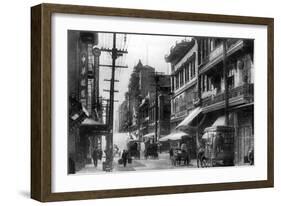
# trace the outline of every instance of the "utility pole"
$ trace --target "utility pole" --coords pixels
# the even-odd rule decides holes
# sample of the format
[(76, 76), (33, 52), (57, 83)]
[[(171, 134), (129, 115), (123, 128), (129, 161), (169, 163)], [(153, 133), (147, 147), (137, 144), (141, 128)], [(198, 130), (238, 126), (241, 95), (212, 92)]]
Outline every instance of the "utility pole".
[(227, 64), (226, 43), (227, 40), (225, 39), (223, 39), (223, 74), (224, 78), (225, 92), (225, 123), (227, 127), (229, 124), (229, 113), (228, 109), (229, 107), (229, 96), (228, 79), (228, 71)]
[(131, 119), (131, 114), (130, 110), (131, 106), (130, 102), (131, 100), (130, 95), (131, 97), (131, 91), (129, 87), (128, 98), (128, 109), (127, 120), (128, 124), (127, 122), (129, 137), (130, 135), (130, 130), (131, 120), (130, 117)]
[(156, 85), (155, 86), (155, 138), (154, 142), (157, 142), (158, 132), (158, 121), (157, 123), (158, 119), (158, 88), (159, 76), (155, 76)]
[(158, 132), (158, 119), (159, 113), (158, 109), (159, 111), (158, 104), (158, 98), (159, 86), (160, 76), (163, 76), (163, 73), (161, 72), (154, 72), (155, 88), (155, 133), (154, 142), (157, 142)]
[(112, 65), (104, 65), (102, 66), (111, 67), (111, 70), (112, 68), (110, 83), (110, 90), (103, 90), (109, 92), (109, 108), (108, 114), (109, 112), (108, 119), (108, 133), (106, 141), (106, 171), (110, 171), (112, 170), (113, 156), (113, 138), (114, 110), (114, 93), (119, 91), (115, 90), (114, 89), (114, 85), (116, 81), (115, 78), (115, 69), (118, 68), (126, 68), (126, 66), (116, 66), (116, 59), (121, 56), (125, 53), (129, 53), (127, 51), (123, 50), (118, 50), (116, 47), (116, 33), (113, 33), (113, 48), (111, 49), (101, 49), (101, 51), (106, 52), (111, 52), (112, 60)]

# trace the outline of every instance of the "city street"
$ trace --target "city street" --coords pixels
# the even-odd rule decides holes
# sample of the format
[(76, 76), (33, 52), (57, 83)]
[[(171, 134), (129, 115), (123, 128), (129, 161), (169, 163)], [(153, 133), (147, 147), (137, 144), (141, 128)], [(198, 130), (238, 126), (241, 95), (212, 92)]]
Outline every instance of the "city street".
[[(188, 166), (180, 164), (198, 156), (200, 149), (200, 160), (208, 166), (254, 165), (254, 71), (253, 55), (254, 42), (250, 39), (217, 38), (188, 36), (184, 37), (132, 34), (124, 33), (108, 33), (89, 31), (70, 31), (68, 40), (69, 60), (78, 59), (79, 62), (69, 61), (69, 106), (69, 128), (68, 151), (68, 174), (104, 173), (104, 170), (115, 172), (124, 171), (154, 170), (197, 167), (197, 160), (192, 160)], [(118, 163), (122, 153), (123, 159), (134, 158), (125, 166)], [(153, 54), (153, 60), (148, 62), (147, 47)], [(167, 151), (173, 152), (173, 165)], [(147, 49), (140, 53), (140, 48), (145, 45)], [(152, 159), (145, 159), (143, 153)], [(146, 52), (146, 60), (142, 58)], [(106, 70), (101, 69), (104, 67), (111, 68)], [(175, 162), (180, 165), (175, 166)]]
[[(129, 171), (150, 170), (170, 169), (189, 168), (196, 168), (196, 161), (195, 159), (191, 160), (190, 164), (187, 166), (176, 166), (172, 165), (167, 152), (159, 154), (159, 159), (146, 159), (142, 158), (139, 160), (135, 160), (133, 159), (131, 164), (127, 164), (125, 168), (122, 164), (118, 164), (118, 161), (119, 157), (115, 157), (114, 159), (113, 166), (113, 172), (124, 171)], [(104, 161), (104, 158), (103, 160), (98, 162), (98, 165), (95, 169), (94, 164), (88, 164), (82, 169), (75, 174), (85, 174), (100, 173), (104, 173), (104, 171), (102, 171), (102, 161)]]

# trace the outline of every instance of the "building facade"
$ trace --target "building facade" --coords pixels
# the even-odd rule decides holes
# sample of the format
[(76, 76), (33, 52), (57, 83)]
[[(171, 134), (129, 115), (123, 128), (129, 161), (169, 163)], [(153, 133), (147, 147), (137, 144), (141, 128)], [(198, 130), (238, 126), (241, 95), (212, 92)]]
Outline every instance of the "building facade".
[(197, 55), (198, 47), (194, 38), (190, 41), (183, 41), (177, 44), (171, 49), (170, 54), (166, 57), (166, 61), (171, 63), (171, 68), (171, 122), (171, 130), (174, 131), (176, 127), (183, 119), (187, 117), (190, 112), (194, 109), (193, 99), (197, 91), (198, 62)]
[(127, 132), (129, 120), (129, 117), (128, 102), (126, 98), (119, 106), (118, 109), (118, 124), (119, 122), (118, 128), (118, 132), (122, 133), (123, 132)]
[(134, 68), (130, 78), (128, 87), (128, 91), (125, 95), (125, 99), (121, 105), (119, 109), (119, 118), (120, 132), (128, 132), (134, 136), (138, 136), (139, 128), (139, 106), (143, 98), (149, 94), (147, 93), (151, 93), (155, 90), (154, 83), (154, 79), (155, 69), (152, 67), (147, 65), (143, 65), (140, 59), (138, 63)]
[[(190, 40), (184, 40), (178, 43), (170, 49), (170, 53), (165, 57), (166, 61), (170, 63), (171, 67), (171, 116), (170, 121), (171, 133), (179, 133), (177, 126), (189, 116), (194, 110), (196, 106), (194, 104), (194, 99), (198, 89), (198, 48), (197, 41), (193, 38)], [(189, 148), (192, 158), (194, 158), (196, 154), (196, 130), (188, 130), (190, 131), (185, 131), (188, 138), (183, 139), (181, 138), (174, 142), (174, 145), (180, 146), (181, 143), (186, 143)]]
[(209, 38), (197, 38), (198, 46), (198, 63), (199, 67), (198, 74), (198, 99), (194, 102), (196, 106), (200, 106), (207, 119), (207, 126), (211, 126), (215, 124), (219, 124), (233, 126), (235, 129), (234, 139), (235, 165), (245, 164), (247, 161), (247, 153), (254, 145), (254, 77), (253, 44), (253, 40), (231, 39)]
[[(102, 111), (101, 100), (99, 96), (99, 90), (97, 85), (99, 85), (99, 59), (100, 53), (99, 49), (94, 46), (98, 44), (98, 35), (94, 32), (68, 30), (68, 93), (69, 97), (68, 106), (69, 111), (68, 134), (68, 146), (69, 172), (72, 173), (80, 169), (91, 160), (91, 152), (94, 147), (101, 147), (101, 136), (93, 133), (94, 129), (90, 127), (96, 127), (98, 123), (102, 123)], [(76, 102), (79, 106), (81, 111), (86, 115), (83, 120), (76, 124), (72, 127), (74, 121), (80, 118), (76, 114), (72, 115), (73, 109), (71, 102)]]
[[(146, 97), (142, 99), (141, 103), (139, 106), (139, 138), (144, 141), (150, 139), (155, 142), (156, 142), (162, 137), (170, 133), (170, 75), (160, 75), (158, 80), (155, 84), (155, 90), (153, 93), (149, 93)], [(157, 88), (157, 93), (156, 91)]]

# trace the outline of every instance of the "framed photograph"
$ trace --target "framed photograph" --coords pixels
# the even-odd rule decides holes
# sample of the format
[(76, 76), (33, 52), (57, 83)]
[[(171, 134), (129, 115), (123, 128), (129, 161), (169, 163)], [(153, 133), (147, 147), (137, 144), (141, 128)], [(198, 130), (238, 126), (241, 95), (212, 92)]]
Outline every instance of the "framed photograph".
[(274, 179), (274, 162), (273, 113), (274, 107), (273, 84), (273, 39), (274, 20), (269, 18), (174, 12), (50, 4), (41, 4), (31, 8), (31, 170), (31, 197), (42, 202), (132, 196), (259, 188), (273, 187)]

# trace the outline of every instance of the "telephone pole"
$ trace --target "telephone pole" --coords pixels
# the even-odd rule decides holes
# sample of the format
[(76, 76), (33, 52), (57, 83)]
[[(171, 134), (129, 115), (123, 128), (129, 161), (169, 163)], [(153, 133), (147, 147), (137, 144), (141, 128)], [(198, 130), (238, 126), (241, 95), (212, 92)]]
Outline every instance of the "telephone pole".
[[(117, 66), (116, 64), (116, 60), (118, 57), (123, 56), (124, 53), (128, 53), (127, 51), (123, 50), (118, 50), (116, 47), (116, 33), (113, 33), (113, 45), (112, 49), (101, 49), (101, 51), (106, 52), (111, 52), (112, 60), (112, 65), (102, 65), (106, 67), (111, 67), (112, 71), (111, 74), (110, 85), (110, 89), (108, 90), (103, 90), (109, 92), (109, 101), (108, 122), (107, 120), (108, 126), (108, 133), (106, 141), (106, 166), (105, 170), (107, 171), (111, 171), (112, 170), (113, 156), (113, 134), (114, 114), (114, 93), (119, 91), (115, 90), (114, 89), (115, 82), (119, 81), (115, 79), (115, 69), (118, 68), (126, 68), (126, 66)], [(107, 81), (109, 80), (104, 80)]]
[(156, 142), (157, 142), (158, 136), (158, 119), (159, 113), (158, 98), (159, 88), (160, 84), (159, 86), (160, 77), (163, 76), (163, 72), (154, 72), (154, 76), (155, 84), (152, 86), (155, 86), (155, 136), (153, 141)]
[(227, 50), (226, 46), (227, 40), (225, 39), (223, 39), (223, 72), (225, 88), (225, 123), (227, 127), (229, 124), (229, 94), (228, 77), (228, 72), (227, 59), (227, 55), (226, 50)]

